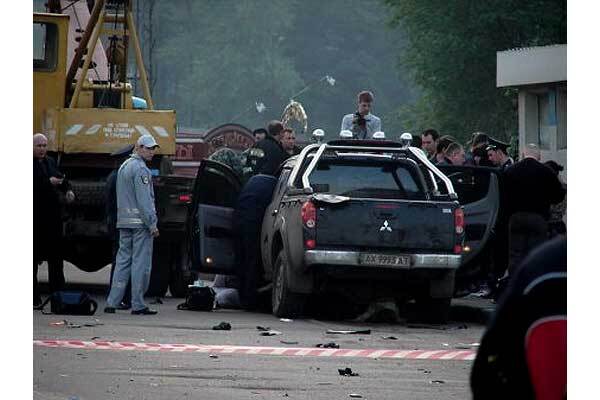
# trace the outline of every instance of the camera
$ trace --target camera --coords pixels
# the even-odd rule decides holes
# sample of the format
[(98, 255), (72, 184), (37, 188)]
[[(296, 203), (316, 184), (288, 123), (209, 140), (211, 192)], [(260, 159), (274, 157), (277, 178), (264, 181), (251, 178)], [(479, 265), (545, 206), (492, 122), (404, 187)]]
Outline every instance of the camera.
[(358, 112), (357, 111), (354, 115), (353, 121), (353, 125), (357, 125), (358, 127), (365, 128), (366, 126), (366, 119)]

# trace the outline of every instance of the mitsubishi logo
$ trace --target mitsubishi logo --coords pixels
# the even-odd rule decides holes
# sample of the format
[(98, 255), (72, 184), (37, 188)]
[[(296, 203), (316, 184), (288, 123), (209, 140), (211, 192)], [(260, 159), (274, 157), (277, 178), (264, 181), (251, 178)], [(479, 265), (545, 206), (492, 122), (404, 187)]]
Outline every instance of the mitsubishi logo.
[(381, 227), (380, 226), (380, 232), (385, 231), (392, 232), (392, 228), (389, 225), (388, 221), (386, 219)]

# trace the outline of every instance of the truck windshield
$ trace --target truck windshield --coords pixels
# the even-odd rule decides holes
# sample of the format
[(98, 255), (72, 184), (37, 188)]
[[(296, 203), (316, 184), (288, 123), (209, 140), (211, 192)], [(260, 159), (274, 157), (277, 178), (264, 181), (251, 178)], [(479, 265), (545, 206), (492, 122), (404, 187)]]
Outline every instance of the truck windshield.
[(358, 161), (354, 160), (332, 160), (325, 162), (320, 162), (310, 175), (310, 182), (315, 192), (326, 193), (356, 197), (365, 197), (389, 199), (425, 199), (425, 193), (422, 187), (416, 168), (404, 163), (388, 160), (375, 161), (371, 160)]

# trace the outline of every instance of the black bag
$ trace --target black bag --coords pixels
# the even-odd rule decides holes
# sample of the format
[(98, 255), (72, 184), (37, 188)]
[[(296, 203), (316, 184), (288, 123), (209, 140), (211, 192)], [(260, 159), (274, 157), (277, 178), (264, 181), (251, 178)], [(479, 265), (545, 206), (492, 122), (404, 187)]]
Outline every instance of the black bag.
[(97, 309), (97, 302), (90, 297), (88, 293), (81, 291), (59, 291), (52, 293), (38, 309), (43, 311), (45, 306), (48, 302), (52, 303), (50, 309), (52, 314), (73, 315), (94, 315)]
[(214, 290), (210, 287), (202, 287), (192, 286), (188, 288), (188, 293), (186, 297), (186, 301), (178, 305), (176, 309), (180, 310), (207, 311), (212, 311), (214, 307), (215, 298), (215, 294)]

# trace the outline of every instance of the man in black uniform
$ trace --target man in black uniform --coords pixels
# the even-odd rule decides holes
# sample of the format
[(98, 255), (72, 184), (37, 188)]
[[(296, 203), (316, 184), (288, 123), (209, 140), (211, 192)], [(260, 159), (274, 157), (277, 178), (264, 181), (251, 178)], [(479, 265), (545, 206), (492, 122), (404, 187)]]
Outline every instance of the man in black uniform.
[(566, 399), (567, 345), (566, 341), (567, 311), (567, 239), (561, 235), (533, 250), (518, 268), (499, 304), (493, 317), (482, 339), (471, 373), (471, 387), (474, 400), (515, 399)]
[(282, 122), (274, 120), (269, 123), (267, 128), (268, 132), (266, 138), (257, 143), (251, 153), (257, 153), (256, 168), (255, 166), (254, 174), (259, 174), (274, 175), (279, 167), (289, 156), (283, 148), (280, 142), (280, 136), (284, 128)]
[(509, 261), (508, 270), (509, 276), (531, 248), (535, 247), (548, 238), (548, 227), (547, 222), (550, 215), (550, 206), (563, 200), (565, 192), (560, 181), (551, 169), (539, 162), (540, 152), (536, 144), (529, 144), (524, 148), (523, 159), (506, 169), (504, 173), (504, 201), (509, 227)]
[(505, 169), (514, 163), (512, 159), (508, 156), (507, 149), (510, 145), (490, 137), (488, 144), (486, 148), (489, 161), (495, 166), (500, 168), (503, 170)]
[[(108, 293), (110, 293), (114, 272), (116, 265), (116, 257), (119, 246), (119, 231), (116, 227), (117, 219), (117, 199), (116, 188), (118, 172), (120, 166), (131, 154), (135, 146), (130, 144), (121, 149), (116, 151), (111, 154), (115, 159), (115, 169), (111, 172), (107, 178), (105, 188), (106, 216), (108, 232), (112, 242), (112, 261)], [(131, 280), (129, 280), (124, 297), (119, 308), (122, 309), (129, 309), (131, 306)]]
[(58, 194), (58, 189), (65, 194), (67, 202), (73, 202), (75, 197), (70, 184), (58, 169), (55, 161), (47, 156), (47, 148), (48, 140), (43, 134), (39, 133), (33, 136), (33, 188), (34, 202), (33, 226), (34, 236), (33, 283), (34, 287), (33, 296), (34, 306), (40, 306), (41, 300), (37, 279), (38, 265), (43, 260), (48, 260), (48, 268), (50, 292), (62, 290), (65, 284), (62, 254), (62, 242), (63, 234), (61, 214), (61, 206)]

